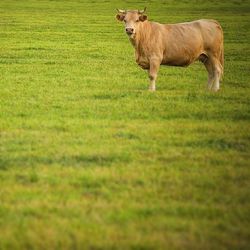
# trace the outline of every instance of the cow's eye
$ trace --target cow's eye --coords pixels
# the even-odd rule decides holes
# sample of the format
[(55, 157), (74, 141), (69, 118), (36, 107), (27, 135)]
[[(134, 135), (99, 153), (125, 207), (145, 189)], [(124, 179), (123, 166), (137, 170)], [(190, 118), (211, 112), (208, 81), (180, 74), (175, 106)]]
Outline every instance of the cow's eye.
[(124, 19), (125, 24), (126, 22), (128, 21)]
[(139, 22), (139, 19), (137, 19), (136, 22)]

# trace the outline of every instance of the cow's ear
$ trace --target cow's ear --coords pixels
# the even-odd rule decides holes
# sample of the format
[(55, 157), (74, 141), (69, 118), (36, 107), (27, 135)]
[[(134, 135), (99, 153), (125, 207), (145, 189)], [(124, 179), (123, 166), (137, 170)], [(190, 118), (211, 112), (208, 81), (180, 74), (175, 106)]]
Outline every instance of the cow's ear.
[(123, 14), (118, 14), (117, 13), (116, 18), (118, 21), (123, 21), (125, 17)]
[(140, 21), (145, 22), (143, 21), (147, 20), (147, 15), (141, 15), (139, 18)]

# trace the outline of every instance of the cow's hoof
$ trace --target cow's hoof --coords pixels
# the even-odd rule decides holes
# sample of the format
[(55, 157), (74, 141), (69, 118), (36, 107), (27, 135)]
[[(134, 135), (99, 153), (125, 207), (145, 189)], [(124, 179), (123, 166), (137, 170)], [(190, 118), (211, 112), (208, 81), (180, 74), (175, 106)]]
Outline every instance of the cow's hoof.
[(218, 88), (213, 88), (211, 91), (215, 93), (215, 92), (219, 92), (220, 89)]

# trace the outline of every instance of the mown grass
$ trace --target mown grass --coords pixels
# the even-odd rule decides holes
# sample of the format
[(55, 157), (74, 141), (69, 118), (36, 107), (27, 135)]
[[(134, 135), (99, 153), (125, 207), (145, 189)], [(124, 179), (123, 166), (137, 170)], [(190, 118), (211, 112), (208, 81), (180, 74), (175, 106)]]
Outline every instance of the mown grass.
[[(249, 1), (202, 1), (198, 0), (164, 1), (21, 1), (8, 0), (0, 2), (0, 147), (0, 249), (248, 249), (250, 244), (249, 163), (249, 66), (249, 14), (250, 10)], [(132, 48), (123, 30), (123, 26), (114, 19), (115, 8), (142, 8), (148, 6), (149, 19), (167, 23), (182, 22), (202, 18), (214, 18), (221, 22), (225, 36), (225, 73), (221, 91), (215, 94), (205, 92), (206, 71), (199, 62), (188, 68), (161, 67), (155, 93), (148, 93), (147, 74), (136, 66)]]

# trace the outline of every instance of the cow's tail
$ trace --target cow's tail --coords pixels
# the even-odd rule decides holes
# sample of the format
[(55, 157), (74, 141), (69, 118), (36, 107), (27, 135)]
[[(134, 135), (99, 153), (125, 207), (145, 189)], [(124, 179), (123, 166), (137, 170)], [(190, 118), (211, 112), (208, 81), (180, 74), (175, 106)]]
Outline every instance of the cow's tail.
[(219, 62), (220, 60), (221, 72), (221, 79), (223, 77), (224, 71), (224, 43), (223, 39), (222, 39), (220, 51)]

